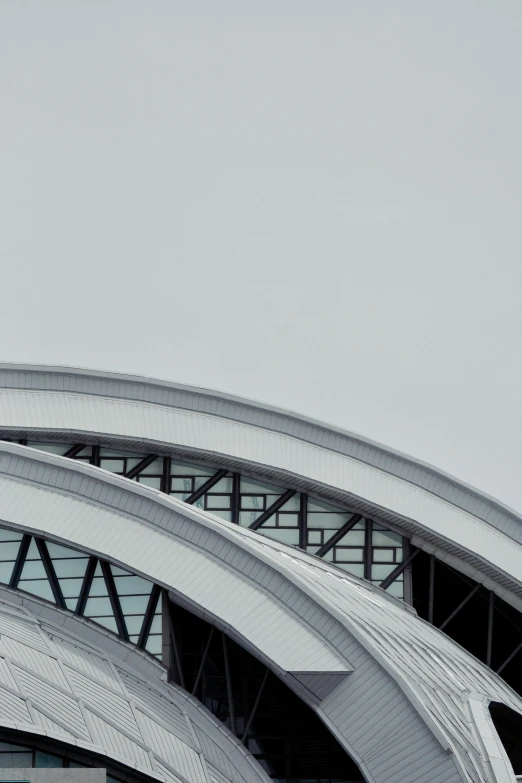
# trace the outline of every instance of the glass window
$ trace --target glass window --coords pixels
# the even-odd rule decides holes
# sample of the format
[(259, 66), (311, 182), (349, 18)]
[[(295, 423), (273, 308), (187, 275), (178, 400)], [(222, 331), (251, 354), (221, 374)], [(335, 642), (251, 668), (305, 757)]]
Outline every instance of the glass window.
[(404, 586), (402, 580), (396, 580), (389, 586), (386, 592), (390, 593), (393, 596), (401, 600), (404, 600)]
[(104, 447), (100, 447), (100, 457), (102, 458), (107, 457), (134, 458), (140, 461), (144, 459), (147, 455), (146, 454), (128, 450), (113, 449)]
[(255, 496), (251, 495), (247, 496), (243, 495), (241, 498), (241, 508), (246, 510), (251, 509), (264, 509), (265, 496)]
[(24, 749), (24, 752), (0, 752), (0, 768), (28, 768), (32, 767), (32, 752)]
[(35, 539), (32, 537), (18, 585), (20, 589), (54, 603), (54, 596), (41, 559)]
[[(280, 527), (297, 527), (299, 524), (299, 518), (298, 514), (292, 513), (277, 512), (276, 516), (278, 525)], [(269, 523), (275, 518), (271, 516), (268, 521)]]
[(341, 514), (317, 513), (308, 513), (307, 518), (308, 525), (313, 528), (328, 528), (334, 530), (336, 530), (340, 528), (347, 522), (351, 515), (349, 514), (339, 515)]
[(136, 479), (138, 483), (148, 486), (155, 489), (160, 490), (161, 488), (161, 477), (148, 476), (140, 474)]
[[(160, 457), (151, 463), (140, 472), (139, 476), (146, 475), (162, 475), (163, 471), (163, 461)], [(129, 471), (138, 464), (139, 464), (140, 460), (132, 460), (128, 459), (127, 462), (127, 472)], [(136, 463), (133, 465), (130, 463), (132, 462)]]
[(0, 582), (7, 585), (10, 583), (11, 576), (14, 569), (14, 561), (10, 562), (4, 562), (0, 563)]
[(206, 494), (206, 507), (208, 510), (215, 509), (229, 509), (231, 504), (231, 499), (229, 495), (220, 495)]
[(217, 469), (216, 467), (210, 467), (202, 465), (195, 465), (190, 463), (180, 462), (171, 459), (171, 476), (205, 476), (209, 478), (216, 473)]
[(124, 460), (118, 459), (100, 459), (100, 467), (108, 471), (118, 473), (125, 473), (125, 465)]
[(396, 567), (396, 564), (392, 564), (388, 565), (372, 565), (371, 572), (372, 580), (381, 581), (385, 579)]
[(0, 531), (0, 542), (16, 542), (14, 541), (20, 542), (22, 538), (22, 534), (17, 533), (11, 530), (6, 529), (2, 528)]
[(107, 589), (101, 568), (100, 562), (98, 563), (95, 572), (94, 577), (92, 581), (88, 599), (86, 603), (84, 614), (85, 617), (91, 619), (112, 631), (117, 632), (117, 627)]
[(186, 477), (184, 478), (171, 478), (171, 491), (176, 492), (181, 492), (192, 493), (192, 478)]
[(373, 550), (372, 562), (376, 563), (385, 562), (389, 562), (393, 563), (395, 560), (395, 554), (397, 550), (393, 549), (375, 548)]
[(21, 538), (17, 541), (5, 542), (1, 542), (0, 547), (0, 561), (8, 561), (15, 560), (17, 556), (19, 550)]
[(33, 441), (27, 441), (27, 446), (36, 449), (53, 454), (62, 456), (75, 444), (65, 443), (60, 443)]
[(38, 750), (35, 750), (35, 768), (58, 768), (63, 767), (63, 759), (59, 757), (49, 753)]
[(257, 511), (241, 511), (239, 517), (239, 524), (244, 527), (248, 527), (259, 518), (263, 512), (261, 510)]
[(388, 547), (396, 545), (402, 546), (402, 537), (401, 535), (382, 528), (376, 528), (374, 524), (372, 534), (372, 542), (373, 546), (381, 546)]
[(240, 491), (242, 495), (243, 493), (250, 494), (270, 494), (279, 496), (284, 493), (287, 489), (270, 484), (255, 481), (249, 478), (241, 477), (240, 482)]
[(364, 546), (365, 542), (365, 525), (363, 521), (357, 523), (354, 527), (343, 536), (338, 543), (338, 545), (353, 546)]
[(364, 557), (364, 550), (360, 548), (334, 547), (335, 551), (335, 562), (362, 562)]
[(281, 542), (295, 546), (298, 546), (299, 540), (299, 534), (298, 530), (275, 528), (268, 528), (260, 527), (258, 532), (266, 536)]
[(231, 511), (219, 510), (213, 510), (208, 512), (215, 516), (216, 516), (227, 521), (231, 522)]

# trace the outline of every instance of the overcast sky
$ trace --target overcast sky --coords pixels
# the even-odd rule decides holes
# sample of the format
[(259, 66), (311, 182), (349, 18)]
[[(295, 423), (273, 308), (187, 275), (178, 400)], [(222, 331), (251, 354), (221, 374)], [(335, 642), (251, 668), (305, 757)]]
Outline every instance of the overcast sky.
[(0, 359), (11, 361), (68, 364), (143, 374), (219, 389), (293, 409), (355, 431), (430, 462), (522, 510), (522, 311), (522, 3), (518, 0), (314, 0), (0, 0), (1, 221)]

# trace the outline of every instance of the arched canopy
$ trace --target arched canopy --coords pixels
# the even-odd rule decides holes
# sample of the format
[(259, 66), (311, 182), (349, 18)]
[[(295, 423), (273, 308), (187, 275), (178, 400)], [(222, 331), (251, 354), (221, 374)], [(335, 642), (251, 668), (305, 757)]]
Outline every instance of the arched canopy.
[(501, 680), (437, 630), (417, 618), (408, 607), (375, 588), (301, 552), (270, 541), (169, 498), (164, 495), (92, 467), (13, 444), (0, 445), (0, 521), (9, 528), (37, 533), (52, 541), (61, 542), (101, 556), (115, 564), (153, 580), (172, 591), (191, 608), (223, 628), (261, 658), (306, 699), (307, 688), (329, 679), (322, 701), (309, 700), (327, 726), (360, 765), (369, 782), (455, 781), (488, 780), (488, 753), (480, 743), (481, 723), (472, 709), (471, 695), (479, 705), (494, 699), (522, 713), (522, 702)]
[(413, 544), (439, 553), (442, 558), (474, 576), (504, 598), (518, 606), (522, 597), (522, 525), (519, 515), (490, 498), (431, 467), (355, 435), (288, 412), (215, 392), (131, 376), (67, 368), (2, 365), (0, 371), (0, 434), (4, 437), (32, 437), (46, 433), (79, 435), (85, 443), (100, 437), (136, 447), (152, 447), (158, 452), (171, 450), (223, 461), (242, 469), (255, 468), (259, 474), (335, 500), (349, 502), (353, 508), (399, 526), (411, 535)]

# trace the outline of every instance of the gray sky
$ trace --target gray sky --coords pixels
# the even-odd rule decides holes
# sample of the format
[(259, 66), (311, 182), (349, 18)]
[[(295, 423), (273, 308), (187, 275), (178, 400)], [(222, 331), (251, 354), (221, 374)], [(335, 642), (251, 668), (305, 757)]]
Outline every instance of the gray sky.
[(1, 266), (0, 356), (2, 360), (68, 364), (133, 372), (215, 388), (290, 408), (363, 434), (428, 461), (521, 509), (522, 159), (522, 3), (518, 0), (394, 0), (141, 0), (2, 0), (0, 7)]

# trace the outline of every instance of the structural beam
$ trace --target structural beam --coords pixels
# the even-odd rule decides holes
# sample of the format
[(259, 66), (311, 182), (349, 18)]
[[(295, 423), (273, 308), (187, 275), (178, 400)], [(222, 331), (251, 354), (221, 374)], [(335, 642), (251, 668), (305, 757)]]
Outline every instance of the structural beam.
[(63, 456), (67, 458), (73, 458), (77, 456), (85, 447), (85, 444), (76, 444), (71, 447)]
[(489, 595), (488, 608), (488, 619), (487, 640), (486, 664), (491, 668), (492, 653), (493, 633), (494, 613), (495, 603), (494, 592), (490, 591)]
[(98, 561), (97, 557), (91, 556), (88, 562), (85, 574), (77, 604), (75, 614), (82, 616), (85, 610), (86, 603), (90, 592), (92, 582)]
[(119, 636), (126, 641), (129, 641), (126, 625), (120, 603), (111, 569), (109, 563), (102, 561), (100, 561), (102, 571), (105, 581), (113, 613), (115, 618)]
[(243, 735), (241, 739), (242, 743), (244, 744), (246, 740), (256, 713), (269, 673), (269, 669), (267, 667), (262, 681), (253, 706), (246, 725), (244, 731)]
[(202, 675), (214, 633), (216, 627), (212, 626), (209, 635), (203, 654), (202, 658), (197, 674), (192, 691), (193, 696), (196, 692)]
[(235, 713), (233, 699), (233, 694), (229, 661), (227, 639), (226, 635), (222, 632), (222, 640), (224, 660), (228, 705), (229, 709), (230, 729), (235, 736), (236, 734)]
[(443, 630), (448, 624), (461, 610), (471, 599), (473, 597), (480, 587), (480, 583), (477, 583), (470, 592), (453, 611), (439, 627), (440, 630)]
[(228, 472), (226, 469), (220, 469), (211, 477), (200, 487), (191, 494), (184, 502), (188, 504), (194, 504), (198, 500), (204, 495), (224, 477), (225, 477)]
[(355, 514), (319, 548), (319, 550), (315, 553), (317, 557), (322, 557), (336, 545), (362, 518), (363, 515)]
[(137, 642), (137, 646), (143, 649), (147, 642), (151, 626), (156, 612), (157, 606), (161, 593), (161, 588), (155, 584), (152, 589), (149, 599), (139, 637)]
[(296, 494), (294, 490), (288, 490), (282, 495), (263, 512), (249, 527), (252, 530), (256, 530), (260, 527), (283, 506), (287, 503), (286, 502)]
[(429, 623), (434, 624), (434, 608), (435, 586), (435, 556), (431, 553), (429, 561), (429, 585), (428, 608), (428, 619)]
[(18, 584), (25, 560), (30, 544), (31, 536), (27, 535), (24, 535), (20, 545), (11, 577), (9, 585), (10, 588), (16, 588)]
[(403, 573), (406, 568), (413, 560), (419, 552), (418, 548), (412, 551), (407, 558), (397, 565), (397, 567), (380, 583), (379, 587), (385, 590)]
[(505, 660), (496, 670), (496, 674), (500, 674), (503, 670), (511, 661), (518, 653), (522, 648), (522, 640)]
[(126, 478), (130, 479), (134, 479), (138, 475), (147, 467), (153, 462), (157, 459), (157, 455), (152, 454), (147, 456), (142, 460), (134, 467), (126, 473), (124, 474)]
[(56, 605), (65, 610), (66, 605), (61, 588), (54, 569), (47, 547), (46, 543), (43, 539), (35, 538), (36, 544), (48, 579), (51, 587)]

